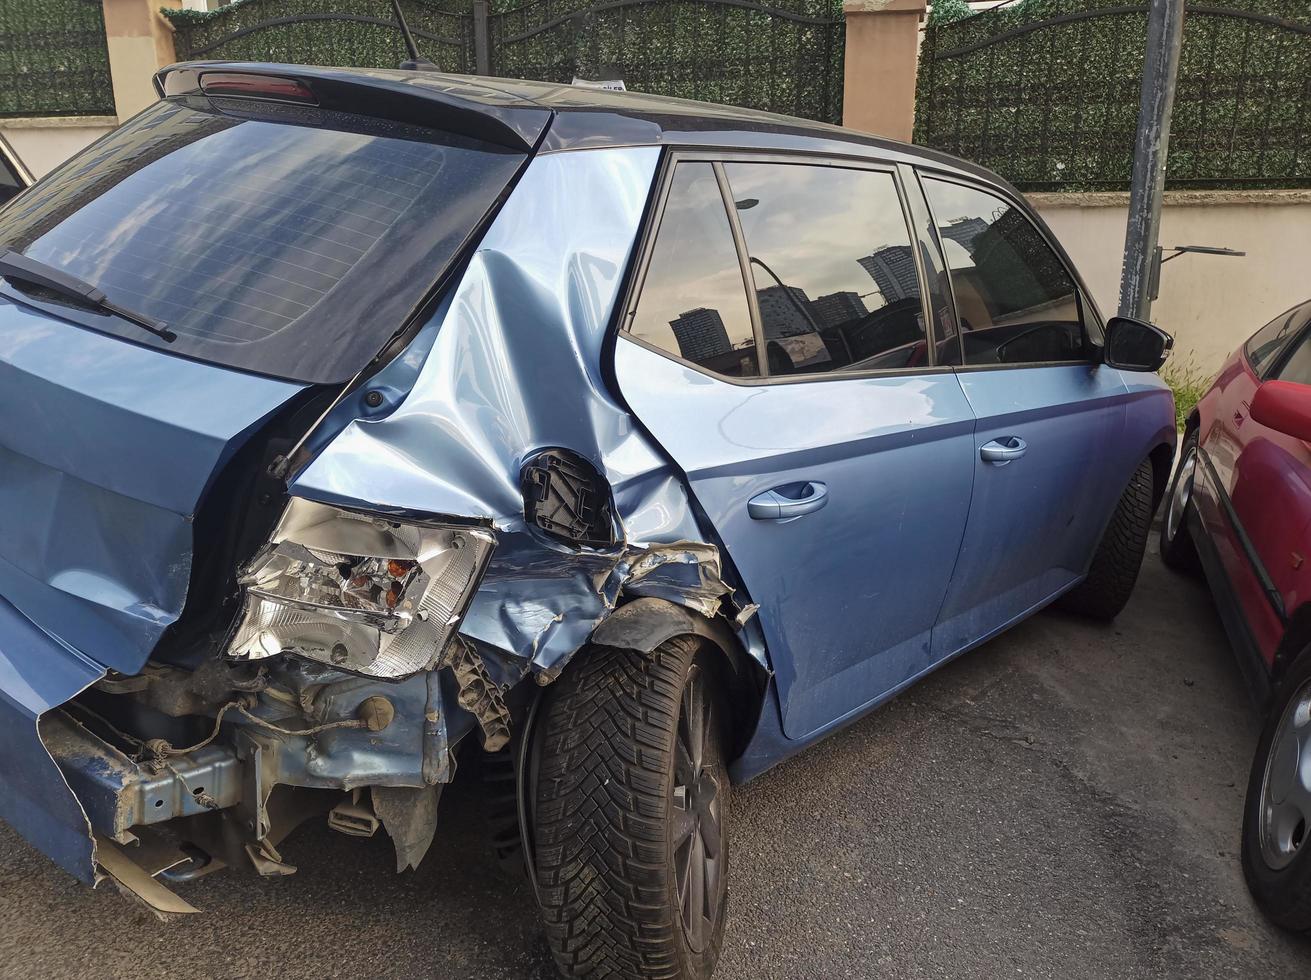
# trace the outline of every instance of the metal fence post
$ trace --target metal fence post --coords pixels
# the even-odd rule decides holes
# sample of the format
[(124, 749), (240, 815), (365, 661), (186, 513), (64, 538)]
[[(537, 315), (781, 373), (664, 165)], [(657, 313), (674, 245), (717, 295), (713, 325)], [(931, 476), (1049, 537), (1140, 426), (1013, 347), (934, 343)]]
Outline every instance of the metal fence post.
[(476, 74), (486, 76), (491, 75), (491, 59), (489, 31), (489, 7), (488, 0), (473, 0), (472, 8)]
[(1155, 263), (1159, 232), (1161, 204), (1168, 152), (1171, 118), (1183, 32), (1184, 0), (1150, 0), (1145, 61), (1136, 139), (1120, 292), (1119, 315), (1146, 319), (1150, 318), (1152, 268)]

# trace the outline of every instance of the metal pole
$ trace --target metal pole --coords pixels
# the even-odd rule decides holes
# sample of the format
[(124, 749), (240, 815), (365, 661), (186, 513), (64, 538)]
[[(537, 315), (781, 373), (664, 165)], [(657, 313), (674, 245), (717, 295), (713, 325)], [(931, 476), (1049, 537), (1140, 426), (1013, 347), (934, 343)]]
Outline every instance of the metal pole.
[(472, 10), (475, 53), (475, 73), (482, 76), (491, 76), (490, 40), (489, 35), (489, 7), (488, 0), (474, 0)]
[(1150, 0), (1146, 49), (1120, 292), (1119, 315), (1149, 319), (1151, 307), (1151, 280), (1159, 233), (1161, 203), (1168, 150), (1171, 117), (1184, 24), (1184, 0)]

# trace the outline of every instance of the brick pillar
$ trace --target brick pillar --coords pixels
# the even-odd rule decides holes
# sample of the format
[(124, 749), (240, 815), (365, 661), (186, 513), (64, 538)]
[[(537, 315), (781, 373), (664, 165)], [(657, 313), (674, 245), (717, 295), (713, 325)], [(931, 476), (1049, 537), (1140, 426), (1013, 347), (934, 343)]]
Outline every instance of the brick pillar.
[(908, 142), (912, 139), (920, 24), (926, 11), (926, 0), (844, 0), (846, 34), (843, 126)]
[(152, 104), (157, 98), (151, 79), (158, 68), (175, 62), (172, 28), (158, 10), (162, 6), (181, 7), (181, 0), (103, 0), (110, 69), (117, 116), (121, 122)]

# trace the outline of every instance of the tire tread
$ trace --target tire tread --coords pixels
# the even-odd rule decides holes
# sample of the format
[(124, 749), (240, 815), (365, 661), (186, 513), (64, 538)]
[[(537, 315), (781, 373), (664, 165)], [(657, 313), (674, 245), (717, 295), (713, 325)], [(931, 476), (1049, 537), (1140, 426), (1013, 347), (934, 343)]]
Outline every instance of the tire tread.
[(1141, 566), (1150, 529), (1153, 506), (1154, 475), (1151, 460), (1145, 458), (1135, 471), (1121, 497), (1099, 544), (1086, 579), (1062, 598), (1061, 605), (1067, 610), (1105, 621), (1113, 620), (1123, 609), (1132, 594)]
[(667, 807), (672, 755), (683, 680), (700, 646), (694, 637), (677, 637), (648, 654), (598, 646), (584, 652), (554, 685), (542, 722), (534, 813), (538, 887), (548, 943), (564, 976), (642, 980), (683, 977), (680, 924), (669, 898)]

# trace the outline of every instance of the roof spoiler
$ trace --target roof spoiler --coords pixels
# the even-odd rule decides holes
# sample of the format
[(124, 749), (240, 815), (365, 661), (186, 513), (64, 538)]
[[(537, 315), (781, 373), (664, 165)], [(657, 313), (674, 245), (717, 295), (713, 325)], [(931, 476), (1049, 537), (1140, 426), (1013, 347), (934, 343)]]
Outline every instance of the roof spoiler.
[(427, 71), (411, 74), (245, 62), (187, 62), (164, 67), (153, 78), (159, 97), (206, 95), (313, 106), (427, 127), (528, 153), (532, 152), (551, 120), (551, 110), (459, 76)]

